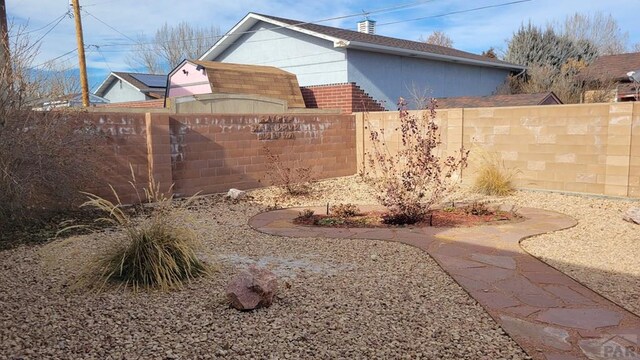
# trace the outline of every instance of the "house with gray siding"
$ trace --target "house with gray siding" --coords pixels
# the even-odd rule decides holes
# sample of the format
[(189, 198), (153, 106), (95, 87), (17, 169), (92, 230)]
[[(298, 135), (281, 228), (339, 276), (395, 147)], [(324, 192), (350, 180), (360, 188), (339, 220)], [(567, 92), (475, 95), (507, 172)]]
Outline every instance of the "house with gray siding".
[(111, 104), (116, 103), (151, 100), (163, 98), (165, 93), (167, 79), (167, 75), (123, 72), (111, 72), (94, 93), (99, 96), (108, 100)]
[[(508, 75), (526, 69), (522, 66), (467, 52), (435, 45), (378, 35), (374, 33), (375, 22), (367, 20), (359, 25), (360, 32), (254, 13), (249, 13), (206, 52), (199, 60), (273, 66), (295, 74), (302, 88), (306, 103), (319, 107), (335, 106), (357, 111), (359, 103), (378, 104), (385, 109), (395, 109), (398, 97), (410, 98), (413, 93), (428, 91), (431, 97), (481, 96), (491, 95), (504, 82)], [(346, 85), (349, 99), (334, 98), (343, 92), (331, 87), (339, 87), (342, 91)]]

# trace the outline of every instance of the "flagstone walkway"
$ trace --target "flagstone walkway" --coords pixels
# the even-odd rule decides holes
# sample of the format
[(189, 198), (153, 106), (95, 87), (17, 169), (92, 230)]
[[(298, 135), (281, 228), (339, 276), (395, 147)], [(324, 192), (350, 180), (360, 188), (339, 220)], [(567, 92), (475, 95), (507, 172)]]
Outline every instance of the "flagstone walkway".
[[(529, 355), (536, 359), (559, 360), (582, 359), (640, 359), (640, 318), (522, 250), (518, 241), (527, 237), (568, 228), (577, 225), (573, 218), (559, 213), (531, 208), (521, 208), (518, 212), (527, 219), (522, 222), (499, 225), (458, 228), (336, 228), (299, 226), (291, 222), (303, 208), (277, 210), (259, 214), (250, 219), (250, 226), (262, 232), (279, 236), (369, 239), (395, 241), (414, 246), (425, 251), (475, 299)], [(359, 208), (367, 211), (381, 208), (372, 206)], [(323, 213), (326, 209), (309, 207), (317, 213)]]

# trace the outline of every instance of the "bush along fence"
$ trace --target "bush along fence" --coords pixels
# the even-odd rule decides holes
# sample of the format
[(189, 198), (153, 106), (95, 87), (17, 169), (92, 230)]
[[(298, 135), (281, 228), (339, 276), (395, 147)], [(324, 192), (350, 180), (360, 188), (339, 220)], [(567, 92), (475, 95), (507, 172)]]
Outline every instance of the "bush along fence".
[(310, 168), (318, 178), (329, 178), (356, 174), (355, 123), (353, 115), (270, 114), (258, 115), (246, 115), (228, 114), (221, 115), (203, 114), (176, 115), (157, 113), (89, 113), (88, 117), (106, 136), (107, 141), (100, 147), (101, 161), (104, 165), (107, 175), (100, 186), (90, 190), (109, 197), (111, 191), (106, 184), (113, 186), (125, 203), (137, 202), (137, 197), (130, 184), (132, 170), (140, 187), (146, 186), (150, 175), (156, 180), (165, 192), (173, 183), (173, 192), (179, 196), (187, 196), (198, 192), (207, 193), (223, 192), (231, 188), (247, 189), (263, 186), (270, 164), (267, 154), (276, 154), (282, 162)]
[[(461, 172), (463, 181), (473, 181), (479, 163), (478, 154), (493, 153), (504, 162), (505, 167), (518, 170), (514, 180), (517, 187), (524, 188), (586, 193), (614, 196), (640, 198), (640, 104), (627, 103), (567, 105), (520, 107), (457, 109), (438, 110), (437, 119), (440, 125), (442, 145), (442, 151), (456, 151), (462, 146), (471, 151), (469, 167)], [(390, 147), (399, 148), (401, 141), (400, 134), (396, 130), (400, 125), (398, 112), (356, 113), (358, 170), (363, 170), (367, 166), (366, 155), (373, 145), (367, 135), (370, 128), (384, 128)]]

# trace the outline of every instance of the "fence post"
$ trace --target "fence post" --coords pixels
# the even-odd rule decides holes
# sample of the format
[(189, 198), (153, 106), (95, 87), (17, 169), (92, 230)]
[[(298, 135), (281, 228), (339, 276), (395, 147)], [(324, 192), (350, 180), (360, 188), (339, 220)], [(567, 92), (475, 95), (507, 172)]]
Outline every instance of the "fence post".
[(168, 195), (173, 183), (171, 160), (171, 147), (169, 121), (169, 114), (147, 113), (145, 115), (148, 164), (149, 178), (160, 184), (160, 190)]
[(629, 196), (629, 186), (631, 151), (632, 125), (633, 103), (610, 103), (609, 110), (606, 153), (606, 159), (605, 186), (604, 191), (605, 195), (620, 196)]
[(364, 120), (365, 112), (357, 112), (359, 113), (354, 113), (355, 117), (356, 135), (356, 159), (357, 167), (356, 169), (358, 174), (364, 171), (365, 163), (365, 125)]

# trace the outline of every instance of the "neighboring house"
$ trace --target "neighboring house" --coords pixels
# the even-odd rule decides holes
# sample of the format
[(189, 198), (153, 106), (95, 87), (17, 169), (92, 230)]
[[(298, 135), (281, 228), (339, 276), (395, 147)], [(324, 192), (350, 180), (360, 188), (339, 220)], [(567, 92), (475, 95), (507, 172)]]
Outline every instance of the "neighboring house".
[(640, 74), (640, 53), (629, 53), (623, 54), (601, 56), (580, 72), (579, 78), (585, 82), (586, 90), (583, 96), (583, 102), (592, 102), (611, 101), (615, 102), (636, 100), (639, 88), (638, 83), (631, 80), (628, 73), (634, 71)]
[(553, 105), (562, 104), (562, 101), (551, 91), (546, 93), (523, 94), (501, 95), (495, 95), (475, 97), (463, 97), (437, 98), (437, 107), (441, 109), (460, 108), (498, 107), (523, 106), (548, 105)]
[(525, 67), (454, 49), (418, 42), (382, 36), (374, 34), (374, 22), (368, 20), (360, 23), (360, 32), (253, 13), (249, 13), (199, 59), (201, 60), (274, 66), (295, 74), (301, 86), (309, 107), (324, 107), (330, 104), (341, 107), (346, 111), (353, 111), (359, 106), (376, 106), (372, 111), (380, 108), (395, 109), (399, 96), (410, 97), (412, 93), (430, 91), (433, 96), (438, 97), (491, 95), (503, 82), (510, 73), (523, 71)]
[(158, 99), (139, 101), (113, 103), (97, 105), (97, 107), (104, 108), (134, 109), (133, 108), (137, 109), (141, 108), (158, 109), (165, 107), (165, 100), (164, 98)]
[(275, 67), (235, 64), (206, 61), (197, 61), (185, 60), (168, 74), (169, 84), (167, 91), (167, 97), (171, 98), (202, 94), (239, 94), (259, 96), (286, 101), (288, 108), (306, 108), (299, 85), (295, 75)]
[(142, 101), (163, 98), (165, 92), (167, 79), (166, 75), (120, 72), (111, 72), (107, 78), (102, 83), (95, 92), (96, 95), (106, 98), (111, 103)]
[[(35, 102), (34, 103), (33, 110), (42, 111), (46, 111), (58, 108), (77, 107), (82, 107), (82, 93), (75, 93), (57, 97), (52, 99), (41, 99)], [(110, 103), (108, 100), (99, 96), (93, 94), (89, 94), (89, 106), (98, 106)]]

